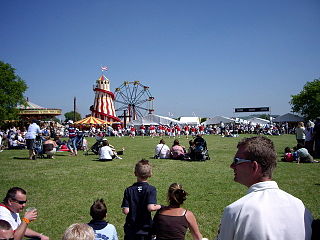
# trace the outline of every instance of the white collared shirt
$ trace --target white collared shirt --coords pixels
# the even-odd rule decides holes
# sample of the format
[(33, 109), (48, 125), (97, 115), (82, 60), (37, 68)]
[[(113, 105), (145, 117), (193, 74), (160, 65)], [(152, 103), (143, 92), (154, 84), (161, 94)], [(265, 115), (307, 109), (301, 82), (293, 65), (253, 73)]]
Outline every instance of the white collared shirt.
[(267, 181), (254, 184), (248, 190), (248, 194), (226, 207), (224, 211), (219, 232), (217, 239), (222, 240), (289, 240), (296, 239), (303, 240), (311, 239), (312, 230), (311, 226), (313, 218), (310, 212), (305, 207), (301, 200), (279, 189), (277, 183), (273, 181)]

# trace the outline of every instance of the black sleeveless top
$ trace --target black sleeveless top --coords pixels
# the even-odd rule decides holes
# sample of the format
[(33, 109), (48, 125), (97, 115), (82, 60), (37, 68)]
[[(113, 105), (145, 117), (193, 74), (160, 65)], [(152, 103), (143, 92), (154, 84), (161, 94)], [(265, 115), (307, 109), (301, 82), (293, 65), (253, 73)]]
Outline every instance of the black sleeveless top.
[(162, 215), (158, 211), (154, 217), (154, 234), (156, 235), (156, 239), (159, 240), (183, 240), (185, 239), (185, 235), (188, 228), (188, 223), (185, 215), (187, 211), (187, 209), (184, 214), (182, 216), (178, 216)]

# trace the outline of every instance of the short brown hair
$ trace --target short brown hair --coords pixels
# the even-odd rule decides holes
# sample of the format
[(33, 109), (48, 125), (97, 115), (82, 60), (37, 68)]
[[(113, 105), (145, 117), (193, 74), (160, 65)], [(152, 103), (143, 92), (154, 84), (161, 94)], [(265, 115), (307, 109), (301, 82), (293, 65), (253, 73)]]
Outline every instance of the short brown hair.
[(146, 179), (152, 176), (152, 169), (151, 165), (150, 165), (148, 160), (144, 159), (141, 159), (135, 166), (135, 174), (136, 176), (141, 178)]
[(103, 220), (106, 216), (107, 212), (107, 208), (105, 203), (103, 199), (97, 199), (93, 204), (90, 209), (90, 214), (94, 221), (95, 220)]
[(265, 176), (272, 177), (272, 173), (275, 168), (277, 164), (277, 157), (273, 142), (268, 138), (263, 136), (254, 136), (256, 137), (246, 138), (243, 139), (238, 143), (237, 148), (243, 147), (245, 150), (245, 155), (246, 159), (256, 161), (261, 167), (263, 176)]

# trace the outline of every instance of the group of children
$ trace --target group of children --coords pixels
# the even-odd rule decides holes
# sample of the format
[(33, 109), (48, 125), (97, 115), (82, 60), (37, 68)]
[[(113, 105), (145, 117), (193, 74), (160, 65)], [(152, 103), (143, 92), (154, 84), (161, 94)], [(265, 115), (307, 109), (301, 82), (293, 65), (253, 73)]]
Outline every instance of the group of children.
[[(165, 207), (161, 205), (157, 204), (157, 192), (156, 188), (148, 183), (148, 178), (152, 176), (152, 168), (148, 160), (141, 159), (136, 165), (134, 173), (137, 178), (137, 182), (125, 189), (121, 206), (122, 212), (126, 215), (126, 219), (124, 227), (124, 240), (151, 240), (157, 232), (158, 235), (160, 230), (156, 228), (162, 224), (156, 224), (157, 226), (153, 225), (153, 222), (151, 212), (156, 211), (167, 210), (171, 207)], [(101, 239), (118, 240), (117, 232), (113, 225), (106, 222), (107, 208), (103, 199), (97, 199), (90, 208), (90, 214), (93, 218), (88, 225), (92, 227), (95, 233), (95, 239)], [(183, 236), (189, 227), (195, 239), (202, 239), (202, 235), (199, 231), (196, 221), (192, 213), (189, 210), (185, 220), (189, 222), (188, 218), (192, 218), (192, 224), (187, 224)], [(185, 199), (186, 192), (180, 187), (175, 193), (172, 199), (182, 204)], [(181, 197), (181, 201), (177, 200), (182, 193), (185, 194)], [(179, 227), (179, 221), (173, 225)], [(170, 204), (173, 201), (169, 201)]]
[(318, 163), (319, 161), (314, 160), (312, 156), (304, 146), (303, 144), (299, 143), (292, 149), (290, 147), (286, 147), (284, 150), (284, 155), (282, 159), (281, 160), (285, 162), (289, 162), (306, 163)]

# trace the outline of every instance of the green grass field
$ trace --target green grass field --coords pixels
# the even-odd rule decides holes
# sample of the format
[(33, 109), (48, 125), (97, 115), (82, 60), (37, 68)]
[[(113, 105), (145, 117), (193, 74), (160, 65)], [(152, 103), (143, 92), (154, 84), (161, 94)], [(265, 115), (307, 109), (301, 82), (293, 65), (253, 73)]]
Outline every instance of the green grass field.
[[(30, 224), (31, 228), (47, 235), (54, 240), (60, 239), (65, 229), (72, 223), (90, 221), (89, 209), (93, 201), (98, 198), (104, 198), (108, 207), (108, 221), (117, 227), (119, 239), (123, 239), (123, 226), (125, 218), (120, 209), (124, 189), (136, 181), (133, 172), (134, 165), (138, 160), (145, 158), (151, 161), (153, 168), (153, 177), (148, 181), (158, 189), (158, 203), (166, 205), (166, 195), (168, 186), (174, 182), (181, 183), (189, 194), (184, 207), (191, 210), (195, 214), (203, 236), (211, 239), (216, 236), (219, 223), (224, 207), (246, 194), (247, 187), (233, 182), (233, 172), (229, 166), (236, 150), (236, 145), (239, 140), (247, 135), (243, 135), (238, 138), (223, 138), (219, 136), (204, 136), (207, 141), (211, 160), (204, 162), (194, 162), (160, 159), (152, 159), (154, 148), (161, 138), (137, 137), (133, 139), (128, 137), (118, 138), (109, 138), (110, 143), (118, 149), (125, 147), (125, 154), (122, 160), (116, 159), (111, 162), (99, 162), (97, 155), (92, 154), (85, 156), (81, 151), (77, 157), (71, 157), (65, 152), (57, 154), (55, 159), (46, 159), (28, 160), (28, 150), (6, 150), (0, 153), (1, 174), (0, 197), (3, 198), (10, 187), (17, 186), (26, 189), (28, 194), (28, 206), (37, 207), (39, 214), (38, 220)], [(320, 164), (300, 164), (279, 162), (273, 178), (282, 189), (301, 199), (311, 211), (315, 218), (319, 218), (320, 197)], [(295, 146), (295, 135), (270, 136), (275, 143), (279, 160), (285, 146)], [(180, 141), (182, 145), (188, 146), (188, 140), (182, 137)], [(174, 139), (165, 137), (167, 143), (170, 147)], [(96, 140), (88, 138), (90, 146)], [(191, 239), (189, 233), (186, 239)]]

